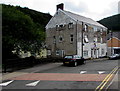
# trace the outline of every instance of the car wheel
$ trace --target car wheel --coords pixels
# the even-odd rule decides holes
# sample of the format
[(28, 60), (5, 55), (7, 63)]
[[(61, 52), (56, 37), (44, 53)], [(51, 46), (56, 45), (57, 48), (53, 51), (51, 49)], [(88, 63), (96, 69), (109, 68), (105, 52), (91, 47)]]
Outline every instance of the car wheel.
[(78, 66), (77, 65), (77, 62), (74, 62), (74, 67)]

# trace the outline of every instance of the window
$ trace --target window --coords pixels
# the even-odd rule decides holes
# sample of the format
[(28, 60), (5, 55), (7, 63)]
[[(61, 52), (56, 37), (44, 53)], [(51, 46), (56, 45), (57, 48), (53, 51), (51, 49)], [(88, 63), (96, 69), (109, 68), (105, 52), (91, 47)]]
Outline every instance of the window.
[(84, 56), (88, 56), (88, 51), (87, 50), (83, 52), (84, 54)]
[(56, 38), (57, 37), (53, 36), (53, 43), (56, 43)]
[(101, 43), (101, 38), (102, 37), (98, 36), (97, 41), (99, 43)]
[(63, 41), (63, 37), (61, 36), (59, 36), (59, 42), (62, 42)]
[(59, 26), (59, 30), (63, 30), (64, 29), (64, 25), (62, 24), (60, 25)]
[(51, 50), (47, 50), (47, 55), (51, 55)]
[(89, 42), (88, 38), (89, 37), (85, 35), (84, 38), (84, 42), (87, 43)]
[(96, 44), (97, 40), (97, 37), (94, 37), (94, 41)]
[(59, 55), (59, 50), (56, 50), (56, 55)]
[(73, 27), (73, 23), (69, 23), (68, 25), (68, 29), (72, 29)]
[(101, 53), (103, 56), (104, 52), (104, 49), (101, 49)]
[(89, 25), (85, 24), (84, 29), (86, 31), (88, 31), (88, 26)]
[(60, 30), (59, 29), (59, 25), (56, 25), (56, 31)]
[(70, 37), (70, 43), (73, 43), (73, 34), (71, 34)]

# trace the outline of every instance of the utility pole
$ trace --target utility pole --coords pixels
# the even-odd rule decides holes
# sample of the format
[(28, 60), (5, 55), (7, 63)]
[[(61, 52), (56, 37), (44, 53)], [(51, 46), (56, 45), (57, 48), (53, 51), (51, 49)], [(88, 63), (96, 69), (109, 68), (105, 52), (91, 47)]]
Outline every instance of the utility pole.
[(113, 51), (112, 44), (113, 46), (112, 42), (113, 44), (112, 39), (113, 34), (112, 36), (112, 31), (110, 31), (111, 35), (111, 56), (113, 55)]

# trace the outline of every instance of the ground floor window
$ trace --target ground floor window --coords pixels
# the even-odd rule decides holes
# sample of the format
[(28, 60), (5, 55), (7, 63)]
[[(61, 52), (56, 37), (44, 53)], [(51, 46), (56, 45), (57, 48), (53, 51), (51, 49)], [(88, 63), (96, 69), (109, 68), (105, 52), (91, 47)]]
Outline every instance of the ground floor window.
[(86, 50), (83, 52), (84, 56), (88, 56), (88, 51)]
[(101, 53), (103, 56), (104, 52), (104, 49), (101, 49)]
[(114, 49), (114, 54), (120, 54), (120, 49)]
[(59, 55), (60, 53), (60, 51), (58, 50), (56, 50), (56, 55)]
[(51, 50), (47, 50), (47, 55), (51, 55)]

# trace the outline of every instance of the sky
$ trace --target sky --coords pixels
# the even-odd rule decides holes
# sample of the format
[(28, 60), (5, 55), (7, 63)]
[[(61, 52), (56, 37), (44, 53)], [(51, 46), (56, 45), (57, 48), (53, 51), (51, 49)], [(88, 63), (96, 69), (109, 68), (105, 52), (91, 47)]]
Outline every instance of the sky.
[(86, 17), (91, 18), (94, 20), (98, 21), (99, 20), (113, 15), (118, 14), (118, 3), (120, 0), (0, 0), (0, 3), (4, 4), (8, 4), (16, 6), (27, 7), (30, 9), (31, 9), (41, 12), (45, 13), (49, 13), (53, 16), (55, 14), (56, 10), (56, 5), (61, 4), (59, 3), (64, 3), (64, 10), (72, 12)]

